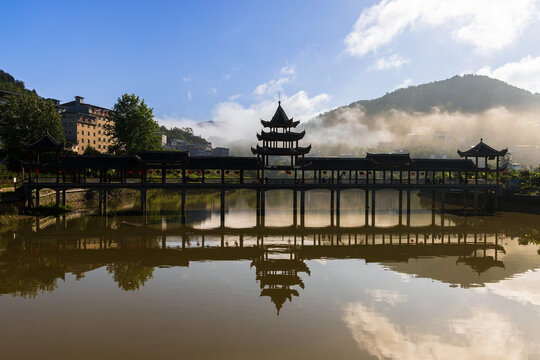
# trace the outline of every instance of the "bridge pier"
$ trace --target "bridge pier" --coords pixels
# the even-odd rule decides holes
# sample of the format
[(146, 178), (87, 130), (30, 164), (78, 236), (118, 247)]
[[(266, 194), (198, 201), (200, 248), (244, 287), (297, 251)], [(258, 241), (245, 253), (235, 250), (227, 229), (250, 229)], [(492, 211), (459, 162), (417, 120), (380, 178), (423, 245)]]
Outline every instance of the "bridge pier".
[(39, 188), (35, 190), (35, 199), (36, 207), (39, 207), (40, 205), (40, 190)]
[(337, 190), (336, 193), (336, 226), (339, 227), (340, 227), (340, 212), (341, 194), (341, 190)]
[(60, 205), (60, 190), (57, 190), (55, 192), (56, 194), (55, 195), (56, 205), (57, 209)]
[(334, 199), (335, 195), (334, 190), (330, 190), (330, 225), (333, 226), (334, 226)]
[(65, 206), (66, 206), (66, 190), (62, 190), (62, 205)]
[(140, 193), (141, 209), (141, 213), (144, 215), (146, 215), (147, 209), (147, 191), (145, 190), (141, 190)]
[(305, 189), (301, 189), (300, 192), (300, 223), (301, 227), (305, 227)]
[(375, 227), (375, 222), (376, 196), (376, 192), (377, 191), (373, 190), (371, 192), (371, 211), (372, 217), (371, 226), (374, 227)]
[(402, 190), (399, 190), (398, 193), (399, 198), (398, 201), (398, 224), (401, 225), (402, 225), (402, 220), (403, 202), (403, 194)]
[(263, 227), (265, 226), (265, 190), (261, 190), (261, 206), (260, 211), (261, 217), (260, 222), (260, 226)]
[(185, 210), (186, 206), (186, 190), (182, 190), (181, 193), (181, 224), (184, 225), (186, 224), (186, 214)]
[(365, 196), (365, 210), (364, 208), (365, 214), (365, 226), (368, 226), (369, 224), (369, 190), (366, 189), (364, 192)]
[(261, 190), (256, 190), (256, 226), (259, 227), (261, 223), (261, 212), (260, 214), (261, 208)]
[(220, 195), (220, 226), (223, 227), (225, 226), (225, 190), (222, 189)]
[(410, 227), (411, 209), (411, 205), (410, 203), (411, 201), (411, 197), (410, 190), (407, 190), (407, 198), (406, 207), (407, 217), (406, 221), (407, 223), (407, 227)]
[(297, 227), (298, 217), (298, 207), (297, 209), (298, 204), (297, 193), (297, 189), (293, 190), (293, 226)]
[(431, 207), (432, 215), (432, 219), (431, 224), (434, 225), (435, 225), (435, 207), (436, 191), (434, 190), (432, 190), (432, 209)]

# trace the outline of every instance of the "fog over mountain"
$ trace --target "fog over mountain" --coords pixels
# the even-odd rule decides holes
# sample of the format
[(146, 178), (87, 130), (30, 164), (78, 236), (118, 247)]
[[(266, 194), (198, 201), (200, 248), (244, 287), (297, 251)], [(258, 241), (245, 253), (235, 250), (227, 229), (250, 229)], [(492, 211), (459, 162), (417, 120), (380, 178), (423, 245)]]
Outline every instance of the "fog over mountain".
[(494, 147), (506, 147), (512, 145), (535, 145), (540, 143), (540, 94), (534, 94), (486, 76), (472, 75), (456, 76), (446, 80), (396, 90), (377, 99), (358, 101), (319, 115), (304, 124), (307, 132), (305, 141), (313, 144), (312, 152), (327, 155), (363, 155), (366, 151), (375, 152), (392, 151), (400, 149), (409, 151), (415, 156), (447, 155), (456, 156), (457, 147), (465, 149), (482, 139)]

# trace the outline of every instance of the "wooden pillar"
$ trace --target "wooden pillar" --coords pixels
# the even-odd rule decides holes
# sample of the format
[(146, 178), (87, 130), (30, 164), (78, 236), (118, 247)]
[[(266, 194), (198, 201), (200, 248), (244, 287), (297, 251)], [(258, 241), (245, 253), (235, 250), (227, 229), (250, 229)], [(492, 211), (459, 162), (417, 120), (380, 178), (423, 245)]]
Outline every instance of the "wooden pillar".
[(244, 170), (240, 170), (240, 175), (239, 180), (241, 184), (244, 184)]
[(499, 184), (499, 156), (496, 156), (496, 184)]
[(40, 189), (38, 188), (36, 188), (36, 207), (39, 207), (40, 205)]
[(65, 206), (66, 206), (66, 190), (64, 190), (66, 189), (62, 190), (62, 205)]
[(475, 184), (478, 184), (478, 156), (476, 156), (476, 162), (475, 177)]
[(224, 169), (221, 169), (221, 183), (224, 184), (225, 182), (225, 176)]
[(56, 207), (58, 208), (60, 205), (60, 190), (56, 190), (55, 192), (56, 202)]
[(263, 228), (265, 225), (265, 190), (262, 190), (261, 193), (261, 208), (260, 212), (261, 214), (261, 218), (260, 223)]
[(435, 225), (435, 204), (436, 190), (432, 190), (432, 209), (431, 207), (432, 215), (432, 225)]

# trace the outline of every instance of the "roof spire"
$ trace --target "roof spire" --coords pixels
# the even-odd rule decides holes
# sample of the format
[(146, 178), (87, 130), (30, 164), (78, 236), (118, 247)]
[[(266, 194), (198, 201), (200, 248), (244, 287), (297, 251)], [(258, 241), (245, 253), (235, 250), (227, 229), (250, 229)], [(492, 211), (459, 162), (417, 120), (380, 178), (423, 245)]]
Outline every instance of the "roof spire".
[(281, 102), (281, 94), (282, 93), (278, 92), (278, 106), (280, 106)]

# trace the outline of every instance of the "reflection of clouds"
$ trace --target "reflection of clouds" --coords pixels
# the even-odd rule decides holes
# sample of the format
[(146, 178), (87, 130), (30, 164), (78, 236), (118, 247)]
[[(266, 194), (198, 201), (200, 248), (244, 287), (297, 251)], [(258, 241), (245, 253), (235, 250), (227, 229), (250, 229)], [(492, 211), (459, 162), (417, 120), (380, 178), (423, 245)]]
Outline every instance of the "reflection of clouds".
[(540, 272), (529, 270), (510, 279), (503, 280), (497, 283), (490, 283), (486, 284), (486, 288), (493, 293), (516, 301), (523, 304), (531, 304), (536, 306), (540, 306)]
[(397, 324), (392, 323), (391, 319), (360, 303), (349, 303), (345, 309), (344, 320), (354, 339), (361, 348), (380, 359), (527, 359), (525, 344), (521, 339), (519, 333), (506, 318), (499, 314), (485, 309), (471, 309), (470, 317), (460, 319), (450, 320), (447, 327), (435, 326), (437, 334), (421, 333), (419, 329), (411, 326), (401, 327)]
[(365, 291), (372, 296), (374, 301), (379, 302), (383, 302), (388, 304), (394, 306), (399, 303), (407, 302), (407, 296), (396, 291), (387, 290), (381, 289), (366, 289)]

